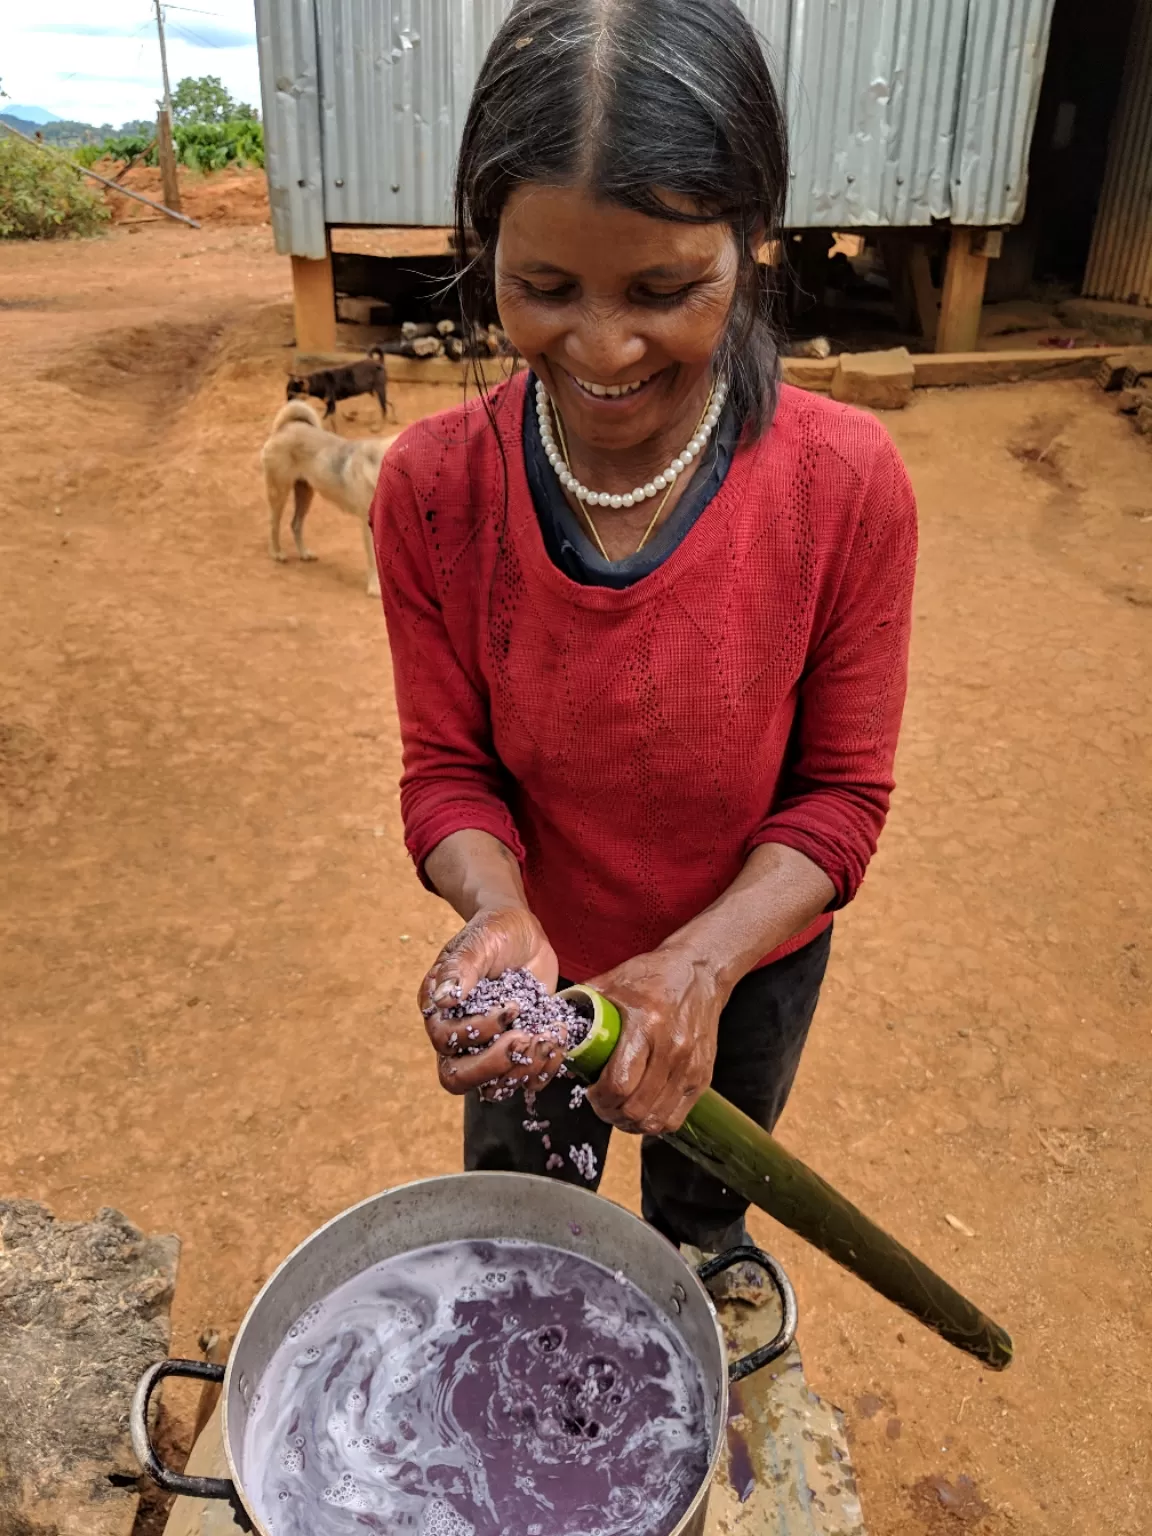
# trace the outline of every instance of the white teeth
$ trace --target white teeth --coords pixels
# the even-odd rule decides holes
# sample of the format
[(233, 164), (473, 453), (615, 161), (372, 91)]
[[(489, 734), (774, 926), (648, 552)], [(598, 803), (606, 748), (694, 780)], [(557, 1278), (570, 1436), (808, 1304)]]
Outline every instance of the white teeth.
[(643, 380), (629, 384), (617, 386), (605, 386), (576, 378), (576, 381), (582, 389), (598, 398), (617, 398), (635, 393), (645, 386), (648, 380)]

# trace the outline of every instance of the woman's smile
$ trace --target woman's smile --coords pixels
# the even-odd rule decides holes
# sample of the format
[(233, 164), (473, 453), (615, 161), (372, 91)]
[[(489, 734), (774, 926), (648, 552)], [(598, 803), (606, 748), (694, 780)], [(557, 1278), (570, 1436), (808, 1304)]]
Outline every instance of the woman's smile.
[(581, 412), (587, 412), (591, 418), (599, 417), (605, 421), (617, 421), (645, 407), (656, 390), (669, 384), (676, 368), (667, 367), (650, 372), (646, 375), (624, 383), (604, 383), (581, 377), (549, 357), (549, 383), (562, 413), (572, 415), (571, 402), (564, 397), (571, 394), (577, 398)]
[(621, 384), (603, 384), (590, 381), (569, 373), (568, 377), (574, 380), (581, 390), (598, 400), (620, 400), (633, 396), (650, 385), (658, 375), (654, 373), (633, 382)]

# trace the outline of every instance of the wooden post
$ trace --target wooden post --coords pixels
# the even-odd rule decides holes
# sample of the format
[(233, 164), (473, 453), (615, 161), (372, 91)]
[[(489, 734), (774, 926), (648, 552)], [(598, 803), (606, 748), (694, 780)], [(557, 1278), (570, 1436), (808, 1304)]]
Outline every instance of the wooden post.
[(162, 107), (157, 118), (157, 143), (159, 164), (161, 172), (164, 202), (171, 209), (176, 212), (182, 211), (175, 153), (172, 135), (170, 114)]
[(908, 252), (908, 269), (915, 309), (922, 334), (930, 346), (935, 346), (939, 320), (939, 294), (933, 283), (929, 250), (923, 241), (914, 240)]
[(295, 256), (291, 258), (293, 279), (296, 341), (296, 350), (306, 353), (333, 353), (336, 347), (336, 309), (332, 259), (330, 247), (325, 257), (317, 260)]
[(979, 330), (989, 255), (985, 232), (965, 226), (953, 226), (947, 261), (936, 346), (936, 352), (971, 352), (977, 349)]

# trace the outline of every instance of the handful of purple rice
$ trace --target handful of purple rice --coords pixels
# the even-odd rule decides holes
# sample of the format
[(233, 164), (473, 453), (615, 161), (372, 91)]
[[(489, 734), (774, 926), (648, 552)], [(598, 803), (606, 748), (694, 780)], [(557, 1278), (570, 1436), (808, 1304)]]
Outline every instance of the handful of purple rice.
[(529, 971), (508, 969), (499, 978), (483, 978), (470, 993), (454, 1006), (440, 1010), (445, 1021), (460, 1021), (465, 1039), (472, 1037), (467, 1020), (488, 1015), (496, 1015), (513, 1006), (518, 1012), (508, 1028), (535, 1038), (550, 1040), (566, 1053), (582, 1043), (590, 1027), (589, 1021), (568, 1002), (551, 992)]
[[(513, 1007), (518, 1011), (506, 1028), (551, 1042), (566, 1053), (583, 1043), (592, 1023), (567, 1001), (551, 993), (529, 970), (508, 969), (498, 979), (483, 978), (471, 992), (452, 1007), (440, 1011), (445, 1021), (458, 1022), (465, 1041), (464, 1054), (477, 1054), (484, 1049), (478, 1029), (468, 1020), (498, 1014)], [(565, 1159), (553, 1150), (548, 1121), (536, 1117), (535, 1097), (525, 1073), (522, 1083), (528, 1117), (524, 1122), (525, 1129), (541, 1135), (545, 1150), (550, 1153), (547, 1164), (548, 1173), (563, 1170)], [(595, 1182), (598, 1172), (596, 1157), (590, 1144), (569, 1148), (569, 1160), (586, 1181)], [(495, 1103), (514, 1096), (513, 1078), (489, 1095)], [(585, 1097), (585, 1090), (578, 1086), (572, 1089), (570, 1108), (575, 1110)], [(513, 1065), (529, 1066), (531, 1058), (512, 1054)], [(561, 1066), (557, 1075), (565, 1075), (565, 1068)], [(450, 1044), (456, 1045), (456, 1036), (451, 1036)]]

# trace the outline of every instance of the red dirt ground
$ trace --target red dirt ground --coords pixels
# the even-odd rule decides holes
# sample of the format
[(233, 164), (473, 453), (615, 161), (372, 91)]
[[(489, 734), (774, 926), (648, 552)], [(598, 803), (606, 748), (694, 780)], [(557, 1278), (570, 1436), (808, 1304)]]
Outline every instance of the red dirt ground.
[[(412, 995), (453, 919), (412, 877), (399, 839), (397, 743), (384, 624), (363, 589), (359, 532), (330, 508), (314, 514), (319, 565), (276, 567), (267, 557), (258, 450), (281, 395), (291, 341), (287, 267), (262, 229), (153, 227), (88, 242), (0, 248), (0, 408), (5, 428), (0, 690), (1, 1194), (41, 1199), (70, 1219), (113, 1204), (146, 1228), (184, 1238), (173, 1346), (188, 1353), (205, 1325), (234, 1326), (269, 1269), (322, 1220), (382, 1186), (458, 1167), (458, 1107), (438, 1092)], [(848, 1414), (869, 1528), (877, 1536), (1148, 1536), (1149, 1475), (1152, 870), (1152, 452), (1087, 384), (925, 394), (889, 421), (922, 498), (923, 546), (913, 680), (892, 823), (862, 897), (840, 922), (829, 984), (781, 1138), (1013, 1329), (1019, 1360), (1005, 1376), (989, 1376), (763, 1218), (752, 1225), (796, 1277), (809, 1377)], [(619, 1142), (605, 1192), (635, 1203), (636, 1146)], [(397, 397), (399, 420), (449, 402), (431, 386)], [(378, 428), (373, 402), (356, 402), (341, 430)]]
[[(181, 211), (191, 218), (215, 225), (265, 225), (271, 221), (265, 173), (258, 168), (237, 168), (201, 175), (180, 167), (177, 174), (181, 193)], [(150, 219), (166, 220), (166, 215), (153, 212), (138, 201), (108, 190), (103, 193), (115, 223), (122, 223)], [(159, 202), (163, 201), (161, 173), (157, 167), (134, 166), (120, 178), (120, 185)], [(93, 167), (105, 176), (114, 177), (120, 168), (119, 162), (102, 162)]]

